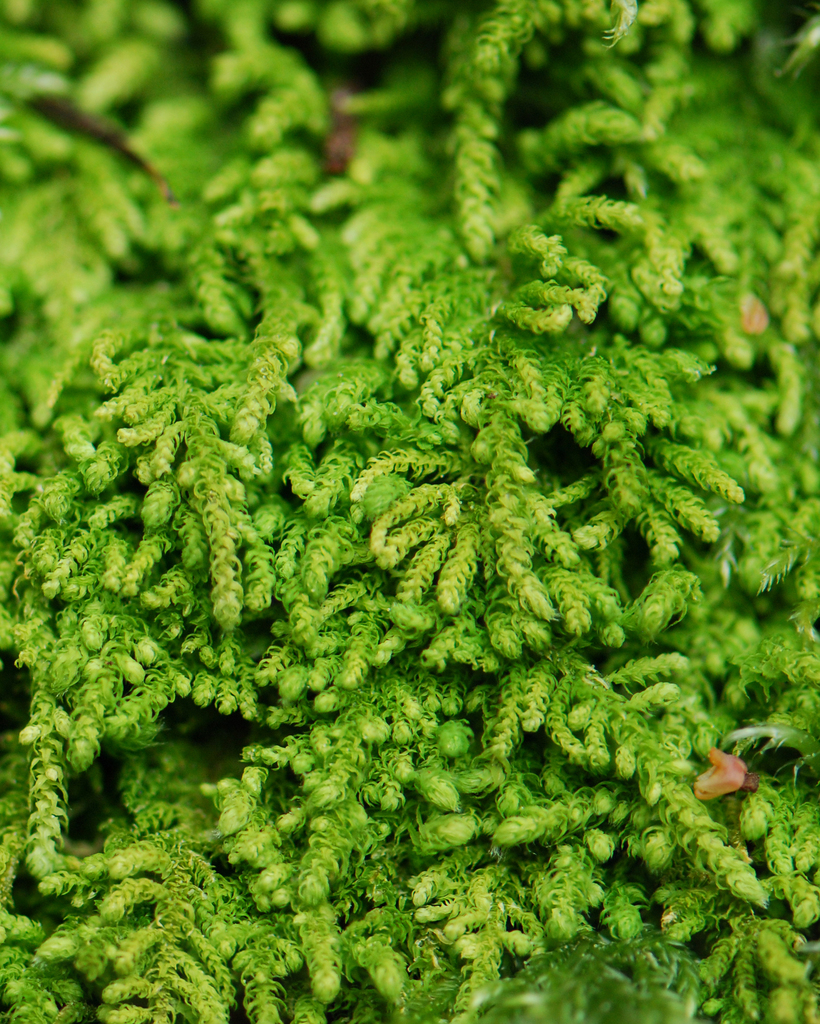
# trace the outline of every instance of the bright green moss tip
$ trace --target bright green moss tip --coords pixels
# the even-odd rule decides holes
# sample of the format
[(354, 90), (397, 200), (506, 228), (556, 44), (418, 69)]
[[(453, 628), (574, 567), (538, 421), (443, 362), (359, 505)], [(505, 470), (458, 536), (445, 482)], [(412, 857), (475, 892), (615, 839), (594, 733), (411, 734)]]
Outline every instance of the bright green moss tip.
[[(820, 805), (810, 752), (820, 737), (820, 352), (820, 77), (812, 59), (820, 29), (778, 0), (399, 0), (0, 0), (0, 649), (0, 1011), (11, 1024), (616, 1024), (681, 1024), (699, 1014), (728, 1024), (817, 1022), (820, 984), (800, 946), (820, 937)], [(739, 750), (761, 778), (758, 791), (700, 802), (691, 785), (727, 732), (763, 722)], [(778, 773), (787, 751), (754, 754), (759, 737), (800, 739), (804, 770)]]

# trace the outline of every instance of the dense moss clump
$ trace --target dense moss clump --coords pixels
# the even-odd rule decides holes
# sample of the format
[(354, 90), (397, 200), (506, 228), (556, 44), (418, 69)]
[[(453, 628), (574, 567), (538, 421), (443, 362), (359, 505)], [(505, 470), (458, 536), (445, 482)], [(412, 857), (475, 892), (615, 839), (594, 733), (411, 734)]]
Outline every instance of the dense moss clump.
[(215, 1024), (606, 1021), (681, 1022), (698, 1012), (730, 1024), (820, 1020), (808, 941), (820, 935), (820, 813), (815, 776), (782, 772), (783, 752), (755, 758), (759, 790), (703, 803), (691, 783), (730, 729), (766, 721), (806, 753), (820, 732), (820, 407), (820, 87), (809, 57), (820, 28), (777, 0), (498, 0), (1, 0), (0, 5), (0, 646), (4, 652), (0, 773), (0, 996), (6, 1019), (23, 1024)]

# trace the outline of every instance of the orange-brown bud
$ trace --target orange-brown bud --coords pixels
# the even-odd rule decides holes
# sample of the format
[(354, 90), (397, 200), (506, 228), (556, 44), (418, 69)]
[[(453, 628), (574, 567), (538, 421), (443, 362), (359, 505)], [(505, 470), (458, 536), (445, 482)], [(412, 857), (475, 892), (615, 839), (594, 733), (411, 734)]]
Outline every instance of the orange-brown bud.
[(738, 791), (756, 792), (760, 778), (754, 773), (749, 773), (745, 762), (739, 757), (725, 753), (714, 747), (709, 752), (708, 757), (713, 767), (698, 777), (694, 784), (694, 792), (697, 799), (706, 800)]

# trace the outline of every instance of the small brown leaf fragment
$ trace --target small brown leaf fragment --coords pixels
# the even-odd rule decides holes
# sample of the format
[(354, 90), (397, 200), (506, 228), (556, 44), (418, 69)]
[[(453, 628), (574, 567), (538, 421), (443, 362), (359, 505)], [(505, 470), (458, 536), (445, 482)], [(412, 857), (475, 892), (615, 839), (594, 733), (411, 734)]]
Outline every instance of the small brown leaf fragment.
[(758, 335), (763, 333), (769, 325), (769, 316), (767, 308), (759, 298), (751, 293), (748, 293), (742, 297), (740, 304), (741, 318), (741, 325), (744, 332), (753, 335)]
[(325, 140), (324, 153), (324, 163), (325, 171), (330, 174), (343, 174), (355, 153), (358, 126), (357, 119), (346, 111), (347, 100), (357, 92), (356, 88), (349, 86), (336, 88), (330, 96), (331, 128)]

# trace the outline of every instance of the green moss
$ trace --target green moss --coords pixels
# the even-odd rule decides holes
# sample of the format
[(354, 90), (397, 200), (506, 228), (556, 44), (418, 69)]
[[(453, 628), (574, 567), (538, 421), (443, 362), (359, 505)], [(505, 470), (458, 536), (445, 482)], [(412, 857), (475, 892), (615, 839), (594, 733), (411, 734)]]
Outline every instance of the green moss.
[[(605, 1021), (613, 998), (640, 1022), (687, 1020), (696, 1004), (723, 1022), (816, 1020), (816, 983), (798, 949), (820, 923), (820, 813), (812, 774), (775, 774), (785, 755), (760, 757), (758, 792), (702, 804), (691, 782), (727, 731), (767, 720), (785, 736), (820, 735), (819, 579), (820, 142), (813, 23), (764, 0), (620, 0), (500, 0), (494, 5), (427, 0), (201, 0), (191, 5), (131, 0), (4, 0), (0, 7), (0, 646), (4, 654), (0, 772), (0, 991), (7, 1019), (24, 1024), (282, 1023), (539, 1020), (571, 1004), (584, 1021)], [(171, 207), (150, 175), (111, 144), (48, 119), (37, 97), (55, 94), (124, 126), (133, 150), (165, 176), (181, 203)]]

